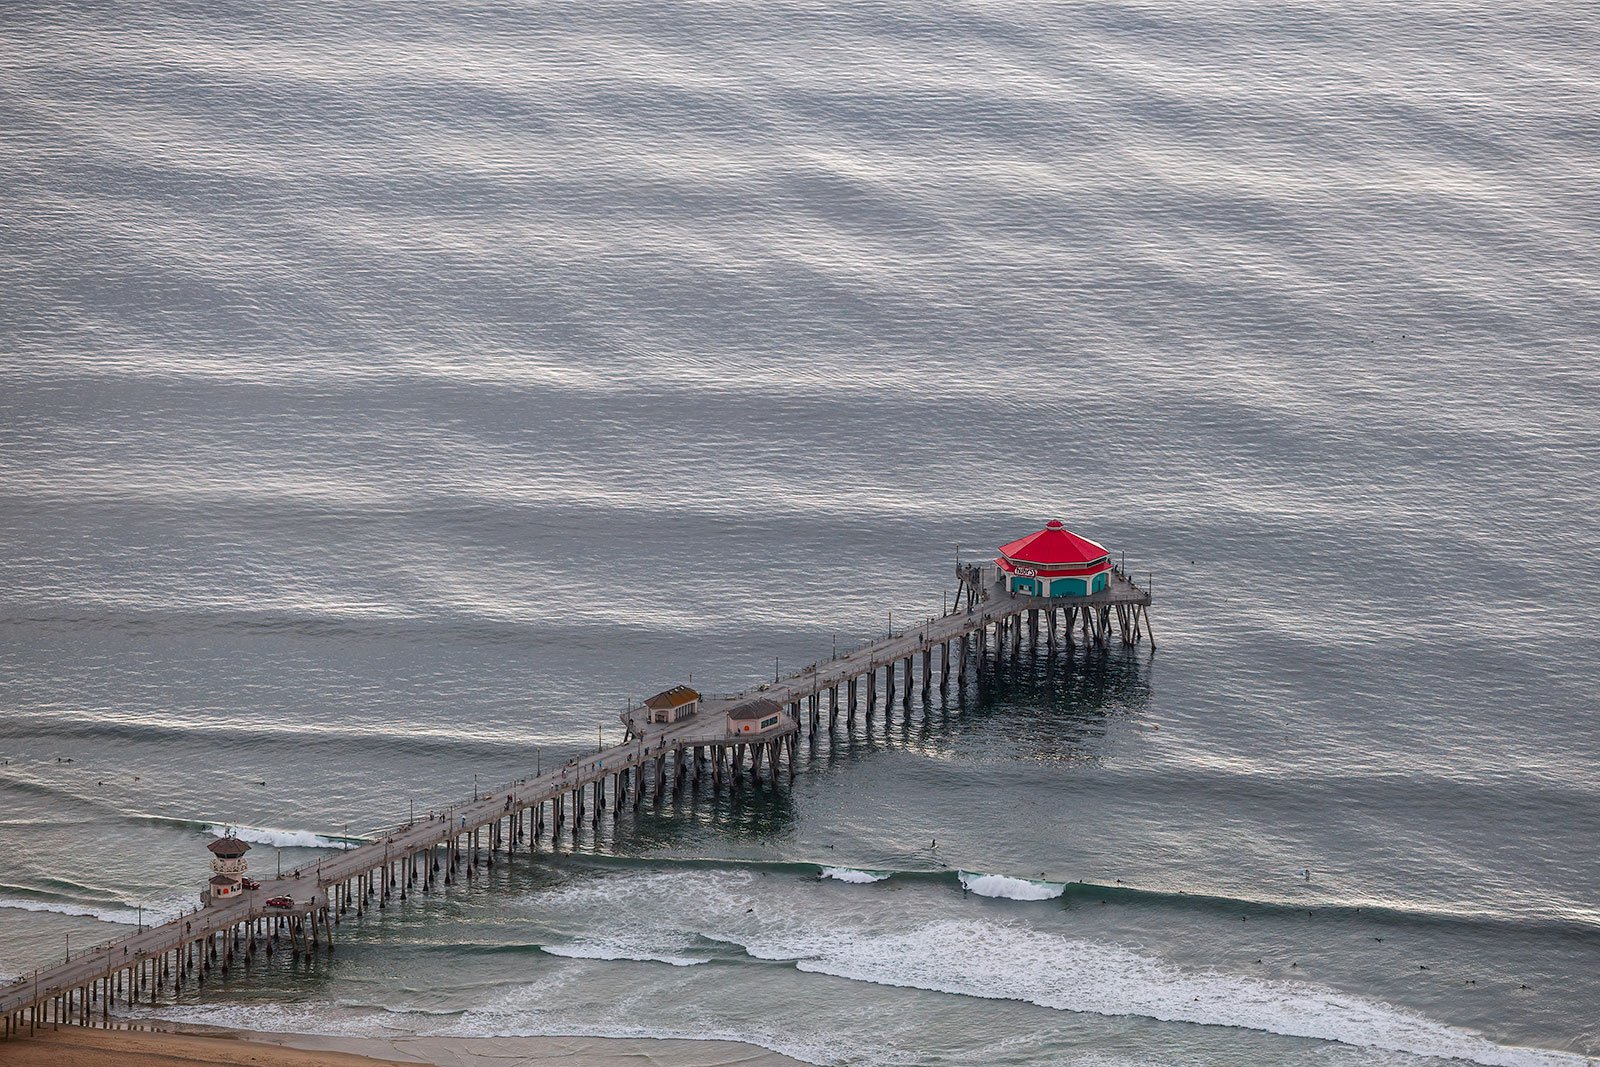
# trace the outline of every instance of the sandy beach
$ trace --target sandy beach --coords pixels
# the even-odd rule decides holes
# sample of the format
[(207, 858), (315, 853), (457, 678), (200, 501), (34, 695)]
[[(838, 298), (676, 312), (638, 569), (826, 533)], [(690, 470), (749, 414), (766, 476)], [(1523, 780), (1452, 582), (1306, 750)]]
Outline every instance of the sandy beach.
[(0, 1056), (9, 1067), (74, 1067), (92, 1061), (116, 1067), (194, 1067), (198, 1065), (265, 1067), (368, 1067), (422, 1064), (457, 1067), (577, 1064), (589, 1067), (783, 1067), (801, 1062), (755, 1046), (735, 1042), (637, 1038), (537, 1037), (438, 1038), (432, 1037), (362, 1038), (245, 1032), (183, 1026), (169, 1029), (109, 1030), (69, 1027), (1, 1045)]

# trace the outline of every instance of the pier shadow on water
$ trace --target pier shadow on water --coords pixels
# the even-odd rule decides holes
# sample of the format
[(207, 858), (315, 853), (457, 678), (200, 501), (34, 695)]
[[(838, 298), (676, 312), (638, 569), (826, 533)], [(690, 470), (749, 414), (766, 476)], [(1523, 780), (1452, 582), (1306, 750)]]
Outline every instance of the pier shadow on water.
[[(1005, 746), (1024, 749), (1029, 758), (1058, 762), (1094, 762), (1104, 757), (1106, 736), (1116, 723), (1136, 720), (1151, 703), (1151, 655), (1145, 648), (1079, 649), (1026, 651), (970, 672), (965, 686), (952, 677), (948, 691), (941, 692), (936, 680), (926, 693), (915, 680), (907, 705), (903, 686), (886, 699), (883, 692), (870, 716), (862, 706), (852, 720), (843, 704), (832, 722), (825, 701), (814, 732), (803, 721), (796, 747), (795, 780), (849, 770), (891, 751), (943, 755), (956, 748)], [(702, 852), (715, 837), (743, 844), (779, 838), (793, 831), (803, 812), (785, 766), (776, 776), (753, 781), (747, 775), (715, 789), (707, 779), (688, 783), (662, 797), (646, 796), (636, 810), (626, 798), (621, 812), (606, 811), (597, 824), (587, 816), (575, 839), (569, 830), (552, 843), (541, 838), (540, 848), (553, 854), (642, 856)]]
[[(970, 671), (964, 686), (953, 675), (948, 690), (941, 692), (936, 679), (925, 693), (914, 679), (908, 704), (903, 684), (888, 697), (883, 690), (870, 716), (862, 706), (852, 720), (843, 702), (832, 722), (825, 701), (814, 732), (802, 721), (794, 768), (796, 780), (847, 769), (892, 750), (939, 756), (969, 740), (984, 748), (996, 745), (1024, 748), (1029, 758), (1060, 762), (1098, 761), (1104, 756), (1106, 736), (1118, 721), (1136, 720), (1151, 701), (1151, 656), (1147, 648), (1029, 650)], [(607, 808), (598, 821), (587, 813), (574, 836), (570, 825), (553, 840), (541, 836), (538, 850), (555, 855), (642, 857), (703, 851), (716, 837), (743, 844), (779, 838), (794, 830), (802, 812), (786, 766), (753, 782), (748, 774), (714, 788), (708, 777), (682, 782), (677, 790), (643, 797), (637, 808), (625, 797), (620, 812)]]
[(1022, 750), (1028, 758), (1055, 761), (1096, 761), (1104, 755), (1104, 740), (1117, 723), (1136, 720), (1150, 705), (1152, 662), (1145, 648), (1079, 649), (1031, 652), (986, 663), (984, 671), (972, 671), (964, 686), (952, 679), (948, 692), (941, 693), (936, 683), (924, 694), (916, 681), (907, 707), (900, 689), (887, 704), (849, 723), (841, 711), (839, 722), (829, 729), (826, 709), (815, 737), (801, 733), (802, 772), (815, 766), (834, 766), (895, 748), (942, 756), (959, 749), (1005, 747)]

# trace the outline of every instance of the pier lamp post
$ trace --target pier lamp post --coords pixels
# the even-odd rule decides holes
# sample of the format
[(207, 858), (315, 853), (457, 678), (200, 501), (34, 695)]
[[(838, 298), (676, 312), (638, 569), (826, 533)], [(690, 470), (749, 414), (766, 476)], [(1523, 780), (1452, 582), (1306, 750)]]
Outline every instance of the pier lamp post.
[(281, 879), (281, 848), (275, 846), (276, 870), (276, 877)]
[(70, 962), (70, 932), (65, 933), (65, 942), (66, 946), (65, 953), (65, 962)]
[(139, 930), (142, 934), (144, 931), (144, 904), (139, 904)]
[(597, 727), (597, 753), (604, 751), (603, 738), (603, 725)]
[(542, 758), (540, 746), (535, 746), (536, 758), (536, 777), (542, 776)]
[(473, 773), (473, 800), (477, 802), (478, 796), (478, 773)]
[(779, 657), (775, 656), (774, 659), (774, 683), (777, 683), (779, 679)]

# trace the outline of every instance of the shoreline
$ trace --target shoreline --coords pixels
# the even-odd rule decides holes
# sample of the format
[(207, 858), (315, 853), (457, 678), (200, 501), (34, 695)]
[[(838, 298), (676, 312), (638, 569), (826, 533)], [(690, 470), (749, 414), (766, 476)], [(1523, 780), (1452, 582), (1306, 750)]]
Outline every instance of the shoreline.
[(420, 1064), (438, 1067), (503, 1067), (507, 1064), (535, 1065), (579, 1064), (588, 1067), (804, 1067), (804, 1062), (741, 1041), (670, 1038), (624, 1038), (573, 1036), (475, 1037), (356, 1037), (240, 1030), (191, 1023), (142, 1022), (117, 1028), (64, 1027), (0, 1044), (6, 1067), (73, 1067), (91, 1058), (110, 1067), (403, 1067)]

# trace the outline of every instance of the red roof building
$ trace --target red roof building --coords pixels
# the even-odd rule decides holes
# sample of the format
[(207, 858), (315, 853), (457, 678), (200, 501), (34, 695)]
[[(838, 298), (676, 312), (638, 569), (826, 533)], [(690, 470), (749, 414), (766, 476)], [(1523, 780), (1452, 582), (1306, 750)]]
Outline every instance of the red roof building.
[(1113, 567), (1107, 549), (1098, 543), (1073, 533), (1058, 520), (1050, 520), (1043, 529), (1003, 546), (995, 562), (1009, 591), (1015, 594), (1051, 597), (1083, 596), (1106, 590)]
[(736, 734), (762, 733), (780, 724), (784, 714), (780, 705), (769, 698), (757, 697), (742, 703), (728, 711), (729, 728), (730, 732)]
[(241, 857), (252, 847), (248, 843), (230, 834), (209, 844), (206, 847), (216, 856), (223, 858), (236, 858)]
[(654, 723), (673, 723), (692, 715), (697, 711), (701, 696), (697, 691), (686, 685), (679, 685), (648, 698), (643, 702), (648, 711), (648, 721)]

